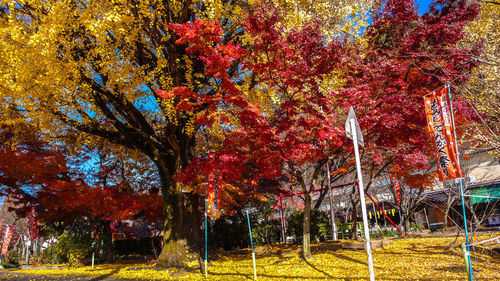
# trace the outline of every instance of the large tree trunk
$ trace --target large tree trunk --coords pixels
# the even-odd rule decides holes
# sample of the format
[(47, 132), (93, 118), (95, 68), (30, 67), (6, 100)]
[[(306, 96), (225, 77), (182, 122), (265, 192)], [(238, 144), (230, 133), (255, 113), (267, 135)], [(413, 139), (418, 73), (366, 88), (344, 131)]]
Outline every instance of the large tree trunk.
[(189, 267), (188, 263), (195, 261), (201, 261), (201, 257), (200, 252), (201, 248), (199, 200), (200, 196), (192, 193), (183, 193), (180, 184), (173, 180), (173, 176), (177, 170), (181, 169), (178, 161), (165, 159), (167, 160), (156, 162), (159, 169), (162, 186), (164, 228), (163, 247), (158, 259), (158, 265), (164, 267)]
[(310, 247), (310, 234), (311, 226), (310, 228), (311, 220), (311, 196), (309, 192), (304, 192), (304, 201), (305, 199), (304, 206), (303, 228), (302, 256), (305, 260), (312, 257)]
[(107, 263), (113, 263), (114, 261), (113, 246), (112, 233), (110, 223), (110, 221), (104, 221), (103, 231), (103, 235), (105, 239), (105, 247), (106, 259)]

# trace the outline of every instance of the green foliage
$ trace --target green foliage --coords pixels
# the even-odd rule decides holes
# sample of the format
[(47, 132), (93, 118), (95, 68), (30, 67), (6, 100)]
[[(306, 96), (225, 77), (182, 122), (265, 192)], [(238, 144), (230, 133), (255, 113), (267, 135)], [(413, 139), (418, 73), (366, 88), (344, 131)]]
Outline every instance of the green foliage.
[[(248, 228), (247, 214), (240, 209), (232, 216), (225, 216), (213, 221), (209, 222), (209, 247), (217, 249), (223, 248), (225, 250), (229, 250), (250, 247), (250, 240)], [(253, 241), (255, 245), (267, 244), (280, 242), (281, 231), (280, 224), (280, 220), (273, 219), (271, 214), (277, 212), (272, 207), (272, 199), (267, 201), (253, 201), (245, 207), (249, 209)]]
[(239, 214), (232, 216), (226, 216), (222, 217), (211, 224), (209, 222), (209, 234), (208, 232), (209, 246), (211, 248), (218, 249), (222, 248), (225, 250), (229, 250), (241, 248), (248, 247), (250, 243), (249, 236), (248, 228), (246, 218), (241, 212)]
[(252, 223), (252, 235), (254, 240), (254, 244), (258, 245), (261, 244), (265, 244), (276, 243), (280, 242), (281, 231), (280, 224), (279, 220), (259, 219)]
[[(319, 242), (327, 240), (331, 235), (331, 225), (330, 220), (327, 214), (316, 209), (312, 209), (311, 212), (311, 241)], [(302, 237), (303, 215), (303, 211), (296, 211), (291, 214), (288, 220), (288, 224), (287, 233), (288, 236), (292, 235), (296, 237), (296, 242), (302, 242)]]
[(54, 254), (54, 263), (66, 263), (72, 266), (80, 265), (83, 263), (83, 259), (92, 253), (92, 239), (89, 237), (73, 235), (67, 234), (69, 233), (64, 233), (58, 237), (58, 242), (54, 243), (51, 247), (47, 248), (42, 254), (42, 260), (46, 262), (52, 262), (52, 250)]
[(6, 253), (8, 254), (3, 255), (2, 260), (2, 266), (4, 266), (6, 268), (10, 268), (19, 267), (19, 262), (21, 258), (21, 256), (16, 248), (11, 250)]
[(423, 226), (415, 222), (410, 222), (409, 227), (410, 231), (422, 231), (420, 230), (424, 227)]
[(375, 238), (388, 237), (399, 236), (400, 234), (397, 230), (389, 229), (382, 229), (382, 230), (375, 232), (370, 232), (370, 236), (371, 238)]
[[(281, 232), (281, 221), (272, 217), (277, 214), (277, 210), (273, 209), (274, 204), (275, 200), (269, 196), (267, 201), (260, 201), (252, 202), (252, 212), (250, 212), (250, 216), (252, 231), (252, 235), (254, 244), (259, 245), (265, 244), (276, 243), (280, 242)], [(248, 233), (248, 227), (247, 230)]]

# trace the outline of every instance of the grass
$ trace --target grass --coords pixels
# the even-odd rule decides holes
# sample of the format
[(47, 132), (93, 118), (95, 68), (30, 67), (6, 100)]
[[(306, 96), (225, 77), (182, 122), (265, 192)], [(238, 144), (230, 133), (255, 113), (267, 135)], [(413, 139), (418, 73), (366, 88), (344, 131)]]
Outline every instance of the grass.
[[(373, 254), (376, 280), (467, 280), (463, 255), (460, 248), (460, 238), (454, 249), (448, 250), (448, 245), (454, 240), (453, 236), (442, 238), (421, 238), (395, 239), (393, 243), (382, 248), (373, 249)], [(341, 249), (337, 250), (321, 250), (315, 253), (312, 259), (305, 261), (298, 256), (298, 246), (278, 245), (257, 247), (257, 268), (258, 280), (369, 280), (366, 251)], [(198, 271), (188, 272), (179, 272), (175, 269), (159, 270), (152, 265), (142, 263), (114, 264), (97, 265), (93, 271), (90, 267), (71, 268), (64, 270), (27, 270), (17, 271), (21, 273), (43, 274), (86, 275), (151, 280), (252, 280), (253, 276), (251, 255), (249, 250), (248, 251), (219, 252), (217, 259), (209, 262), (209, 275), (207, 279)], [(490, 252), (481, 252), (478, 250), (472, 255), (475, 280), (500, 280), (500, 255)], [(497, 236), (498, 234), (476, 236), (476, 242)]]

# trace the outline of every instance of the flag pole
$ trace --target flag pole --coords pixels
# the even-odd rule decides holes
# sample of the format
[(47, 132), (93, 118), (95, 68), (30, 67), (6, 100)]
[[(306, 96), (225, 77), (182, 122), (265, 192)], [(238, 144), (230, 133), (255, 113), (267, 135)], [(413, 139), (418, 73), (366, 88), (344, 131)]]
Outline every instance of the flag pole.
[(355, 120), (353, 119), (349, 119), (350, 124), (354, 148), (356, 161), (359, 192), (360, 202), (362, 210), (362, 215), (363, 219), (366, 249), (367, 254), (369, 271), (370, 281), (375, 281), (373, 262), (371, 250), (368, 221), (366, 211), (366, 206), (364, 194), (364, 188), (362, 175), (361, 170), (361, 165), (358, 147), (357, 132), (356, 133)]
[(251, 245), (252, 251), (253, 268), (254, 276), (254, 280), (257, 280), (256, 263), (255, 257), (255, 253), (253, 243), (251, 227), (249, 215), (248, 210), (247, 209), (247, 216), (249, 231)]
[(207, 242), (208, 234), (207, 236), (208, 230), (208, 225), (207, 206), (208, 197), (207, 190), (208, 181), (207, 179), (207, 184), (205, 187), (205, 213), (204, 211), (205, 219), (205, 251), (204, 268), (205, 278), (209, 277), (208, 276), (207, 263), (207, 256), (208, 258), (207, 251)]
[(335, 221), (335, 214), (333, 202), (333, 193), (332, 189), (330, 185), (331, 185), (330, 181), (331, 181), (329, 164), (327, 160), (326, 166), (327, 172), (327, 185), (329, 192), (330, 213), (331, 218), (332, 230), (332, 237), (335, 242), (338, 239), (337, 234), (337, 227)]
[[(467, 257), (467, 269), (470, 281), (473, 281), (472, 267), (471, 263), (470, 252), (468, 232), (466, 215), (464, 199), (462, 182), (463, 178), (463, 174), (459, 179), (460, 192), (461, 198), (461, 202), (463, 211), (464, 225), (465, 235), (466, 241), (465, 254)], [(457, 157), (457, 163), (460, 168), (460, 156), (458, 148), (458, 142), (457, 142), (455, 126), (453, 108), (451, 96), (450, 85), (448, 84), (445, 86), (447, 87), (450, 103), (450, 113), (452, 121), (453, 127), (453, 132), (455, 140), (455, 144)]]
[(282, 196), (280, 194), (279, 198), (280, 204), (280, 210), (282, 231), (282, 235), (283, 243), (286, 244), (285, 229), (284, 213), (283, 212)]

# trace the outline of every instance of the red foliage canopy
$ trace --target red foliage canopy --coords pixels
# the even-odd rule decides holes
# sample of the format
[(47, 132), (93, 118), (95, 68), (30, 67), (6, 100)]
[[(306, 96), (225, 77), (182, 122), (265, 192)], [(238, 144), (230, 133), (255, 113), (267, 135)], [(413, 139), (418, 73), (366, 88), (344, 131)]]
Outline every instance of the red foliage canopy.
[(162, 202), (159, 194), (137, 193), (125, 188), (126, 183), (102, 187), (89, 185), (72, 173), (71, 168), (67, 166), (66, 158), (59, 150), (40, 140), (35, 133), (26, 128), (25, 135), (21, 144), (12, 147), (4, 144), (14, 137), (14, 131), (12, 127), (5, 126), (1, 128), (1, 137), (4, 145), (0, 145), (0, 190), (2, 194), (15, 203), (15, 210), (19, 217), (24, 217), (31, 206), (35, 206), (39, 219), (46, 221), (71, 223), (79, 216), (87, 216), (96, 217), (106, 221), (132, 219), (139, 216), (152, 220), (161, 218)]
[[(240, 118), (240, 126), (229, 133), (222, 149), (214, 153), (213, 161), (202, 157), (196, 158), (182, 174), (177, 175), (177, 180), (188, 183), (193, 181), (197, 173), (205, 174), (216, 165), (224, 174), (223, 180), (229, 182), (247, 179), (246, 183), (256, 187), (265, 179), (275, 179), (287, 174), (300, 179), (296, 167), (325, 160), (327, 156), (346, 157), (351, 154), (343, 127), (348, 108), (355, 106), (366, 144), (364, 160), (373, 164), (394, 163), (393, 171), (403, 171), (421, 169), (428, 166), (430, 158), (423, 106), (423, 95), (448, 83), (459, 84), (467, 80), (468, 74), (478, 64), (471, 58), (480, 51), (480, 46), (471, 50), (462, 49), (457, 45), (463, 34), (462, 28), (478, 14), (477, 2), (437, 0), (426, 14), (419, 16), (412, 0), (384, 0), (365, 36), (368, 45), (360, 46), (346, 38), (326, 38), (320, 34), (318, 21), (283, 34), (280, 23), (284, 13), (273, 6), (260, 6), (242, 22), (245, 30), (252, 39), (251, 52), (244, 52), (240, 46), (222, 43), (223, 32), (217, 23), (198, 20), (190, 24), (170, 26), (179, 37), (178, 44), (187, 44), (186, 50), (204, 61), (207, 75), (221, 80), (221, 91), (216, 95), (207, 97), (202, 93), (186, 93), (188, 89), (174, 89), (164, 96), (170, 98), (190, 97), (190, 103), (197, 107), (200, 101), (214, 113), (220, 103), (235, 105), (229, 111)], [(255, 78), (255, 85), (265, 84), (279, 92), (282, 101), (271, 114), (261, 114), (259, 106), (246, 100), (227, 73), (234, 64), (239, 68), (248, 70)], [(334, 70), (343, 83), (334, 90), (322, 89), (322, 80)], [(460, 122), (472, 122), (471, 115), (465, 110), (456, 113)], [(208, 111), (204, 120), (213, 115)], [(199, 123), (208, 126), (212, 122)], [(183, 110), (191, 110), (187, 105)]]

